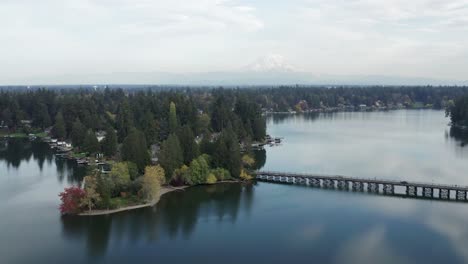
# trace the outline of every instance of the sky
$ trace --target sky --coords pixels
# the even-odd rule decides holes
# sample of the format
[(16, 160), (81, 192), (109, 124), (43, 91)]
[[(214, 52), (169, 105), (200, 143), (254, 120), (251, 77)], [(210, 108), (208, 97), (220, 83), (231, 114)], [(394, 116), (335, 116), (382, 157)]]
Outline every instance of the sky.
[[(260, 0), (253, 1), (237, 0), (11, 0), (0, 0), (0, 84), (32, 83), (45, 76), (51, 80), (56, 77), (64, 82), (76, 80), (68, 76), (108, 75), (118, 73), (141, 73), (162, 72), (182, 74), (206, 72), (270, 71), (274, 70), (305, 72), (317, 75), (340, 75), (347, 76), (376, 75), (431, 78), (453, 80), (468, 80), (468, 0), (290, 0), (286, 1)], [(104, 81), (113, 82), (111, 76)]]

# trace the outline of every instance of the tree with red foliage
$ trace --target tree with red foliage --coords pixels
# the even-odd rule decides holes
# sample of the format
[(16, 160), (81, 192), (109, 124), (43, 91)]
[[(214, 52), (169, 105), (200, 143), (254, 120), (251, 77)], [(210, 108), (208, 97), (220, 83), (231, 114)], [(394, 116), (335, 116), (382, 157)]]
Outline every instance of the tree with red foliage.
[(65, 187), (64, 192), (60, 193), (59, 195), (62, 202), (59, 208), (61, 213), (64, 214), (77, 214), (81, 212), (82, 208), (80, 204), (81, 201), (85, 195), (86, 194), (84, 190), (77, 186), (71, 186), (73, 187), (66, 188)]

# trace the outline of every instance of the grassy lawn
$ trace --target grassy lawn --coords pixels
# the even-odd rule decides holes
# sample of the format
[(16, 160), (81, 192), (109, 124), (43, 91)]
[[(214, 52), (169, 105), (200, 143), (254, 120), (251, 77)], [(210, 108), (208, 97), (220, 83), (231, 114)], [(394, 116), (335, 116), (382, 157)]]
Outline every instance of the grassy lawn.
[(10, 138), (27, 138), (28, 136), (27, 134), (23, 133), (12, 133), (8, 135)]
[(74, 153), (74, 152), (70, 155), (74, 158), (79, 159), (85, 158), (87, 155), (88, 154), (84, 152), (80, 153)]
[(35, 136), (39, 138), (43, 138), (47, 136), (48, 136), (46, 132), (39, 132), (41, 133), (36, 133)]
[(127, 197), (117, 197), (111, 198), (111, 202), (112, 208), (118, 209), (119, 208), (135, 205), (141, 204), (141, 201), (135, 196), (129, 196)]

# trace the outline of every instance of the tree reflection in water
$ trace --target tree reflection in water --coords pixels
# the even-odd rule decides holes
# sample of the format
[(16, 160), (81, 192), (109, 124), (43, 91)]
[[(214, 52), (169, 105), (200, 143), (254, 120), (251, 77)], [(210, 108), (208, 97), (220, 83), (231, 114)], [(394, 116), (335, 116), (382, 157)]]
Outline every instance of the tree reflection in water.
[(164, 195), (156, 206), (105, 216), (93, 216), (89, 217), (69, 216), (62, 217), (62, 234), (71, 239), (86, 239), (89, 256), (104, 256), (110, 242), (114, 244), (139, 244), (143, 243), (150, 244), (161, 239), (175, 239), (179, 237), (188, 241), (196, 228), (198, 221), (205, 220), (215, 217), (217, 222), (236, 222), (241, 207), (247, 215), (252, 207), (255, 184), (226, 183), (208, 186), (195, 186), (182, 191), (174, 192)]
[(452, 126), (451, 128), (450, 126), (449, 135), (450, 137), (455, 139), (455, 140), (459, 141), (461, 146), (465, 146), (468, 142), (468, 130)]
[(46, 160), (50, 166), (54, 161), (57, 168), (57, 177), (61, 183), (65, 177), (68, 184), (79, 184), (86, 173), (86, 167), (78, 167), (74, 161), (54, 158), (54, 152), (46, 143), (38, 141), (31, 141), (24, 139), (9, 139), (0, 141), (0, 160), (3, 160), (8, 168), (11, 167), (15, 169), (19, 168), (22, 162), (29, 162), (31, 159), (37, 163), (41, 172), (43, 170)]

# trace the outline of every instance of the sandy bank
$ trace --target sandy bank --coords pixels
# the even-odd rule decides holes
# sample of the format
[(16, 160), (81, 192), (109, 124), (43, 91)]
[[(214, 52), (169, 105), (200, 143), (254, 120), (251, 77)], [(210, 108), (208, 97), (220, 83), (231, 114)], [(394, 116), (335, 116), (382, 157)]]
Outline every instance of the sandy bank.
[(154, 206), (159, 201), (161, 196), (167, 193), (175, 191), (180, 191), (185, 189), (186, 188), (191, 187), (189, 186), (184, 186), (180, 187), (162, 187), (159, 193), (159, 196), (156, 198), (154, 202), (150, 203), (129, 206), (116, 209), (108, 210), (96, 210), (88, 211), (78, 214), (80, 216), (90, 216), (105, 215), (112, 214), (120, 212), (132, 210), (142, 208)]

